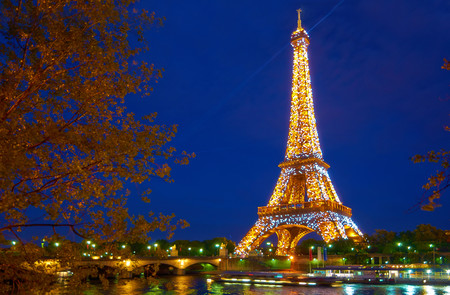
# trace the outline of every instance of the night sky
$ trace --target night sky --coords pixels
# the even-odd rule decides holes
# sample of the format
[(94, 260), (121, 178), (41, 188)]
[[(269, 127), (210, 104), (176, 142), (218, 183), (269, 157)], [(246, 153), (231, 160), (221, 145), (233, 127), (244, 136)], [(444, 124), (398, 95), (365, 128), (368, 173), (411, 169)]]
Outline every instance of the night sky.
[[(150, 207), (137, 207), (133, 201), (128, 202), (133, 213), (157, 212), (171, 213), (190, 222), (190, 228), (176, 231), (173, 239), (205, 240), (223, 236), (238, 242), (257, 220), (257, 207), (267, 205), (280, 172), (279, 163), (283, 161), (288, 133), (292, 71), (292, 51), (289, 41), (297, 23), (297, 9), (302, 8), (302, 25), (310, 34), (309, 58), (317, 127), (324, 159), (331, 167), (328, 171), (341, 201), (353, 210), (353, 220), (364, 233), (373, 234), (376, 228), (397, 231), (412, 230), (420, 223), (430, 224), (442, 229), (449, 229), (450, 191), (441, 200), (442, 207), (433, 212), (411, 210), (423, 196), (422, 185), (438, 167), (430, 164), (413, 164), (409, 158), (416, 154), (449, 147), (450, 134), (443, 129), (449, 122), (450, 72), (442, 69), (443, 58), (450, 59), (450, 1), (395, 0), (365, 1), (350, 0), (334, 1), (209, 1), (153, 0), (138, 4), (166, 19), (163, 27), (151, 29), (147, 36), (150, 42), (150, 50), (145, 59), (166, 71), (149, 98), (128, 97), (127, 108), (139, 116), (154, 112), (158, 113), (157, 123), (179, 125), (177, 137), (172, 143), (179, 151), (195, 152), (197, 156), (188, 166), (176, 166), (173, 171), (174, 183), (169, 184), (155, 178), (147, 184), (153, 189)], [(146, 186), (132, 186), (133, 193), (145, 192)], [(154, 233), (154, 238), (165, 237)]]

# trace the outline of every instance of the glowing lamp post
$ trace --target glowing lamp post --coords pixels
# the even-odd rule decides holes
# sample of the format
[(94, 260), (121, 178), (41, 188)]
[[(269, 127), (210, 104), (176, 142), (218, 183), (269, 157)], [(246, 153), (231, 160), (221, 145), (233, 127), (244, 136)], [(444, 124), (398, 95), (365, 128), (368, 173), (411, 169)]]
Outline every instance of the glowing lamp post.
[(218, 254), (219, 250), (218, 250), (220, 246), (219, 244), (215, 244), (215, 245), (217, 252), (217, 256), (219, 253)]

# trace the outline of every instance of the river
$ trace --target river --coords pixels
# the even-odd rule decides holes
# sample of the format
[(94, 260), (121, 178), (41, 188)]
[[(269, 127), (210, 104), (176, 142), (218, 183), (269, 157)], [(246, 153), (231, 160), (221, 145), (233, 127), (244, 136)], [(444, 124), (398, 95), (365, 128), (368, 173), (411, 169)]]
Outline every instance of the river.
[[(136, 279), (111, 281), (109, 288), (105, 290), (99, 282), (94, 281), (89, 289), (82, 293), (88, 295), (120, 295), (175, 294), (190, 294), (188, 295), (212, 294), (216, 295), (229, 294), (262, 295), (260, 294), (292, 295), (296, 294), (315, 295), (399, 295), (403, 294), (410, 295), (450, 295), (450, 286), (432, 286), (394, 285), (373, 285), (349, 284), (336, 287), (317, 287), (277, 286), (234, 284), (218, 283), (214, 282), (210, 283), (207, 282), (208, 275), (186, 275), (184, 276), (165, 276), (160, 278), (160, 284), (151, 286), (145, 279)], [(72, 294), (72, 292), (62, 285), (58, 286), (60, 287), (49, 294)]]

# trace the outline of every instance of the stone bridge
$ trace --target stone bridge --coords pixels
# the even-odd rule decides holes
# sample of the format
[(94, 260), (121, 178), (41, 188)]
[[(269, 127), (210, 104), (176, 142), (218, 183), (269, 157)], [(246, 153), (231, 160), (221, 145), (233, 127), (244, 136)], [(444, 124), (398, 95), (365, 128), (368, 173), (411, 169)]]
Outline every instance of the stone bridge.
[(167, 265), (174, 268), (174, 273), (178, 275), (185, 274), (186, 269), (196, 264), (209, 264), (215, 266), (218, 270), (222, 270), (226, 267), (222, 257), (170, 257), (162, 259), (154, 257), (136, 257), (132, 259), (110, 259), (106, 258), (96, 259), (85, 259), (76, 264), (79, 266), (91, 266), (117, 268), (126, 269), (131, 274), (135, 271), (141, 269), (146, 266), (153, 265)]

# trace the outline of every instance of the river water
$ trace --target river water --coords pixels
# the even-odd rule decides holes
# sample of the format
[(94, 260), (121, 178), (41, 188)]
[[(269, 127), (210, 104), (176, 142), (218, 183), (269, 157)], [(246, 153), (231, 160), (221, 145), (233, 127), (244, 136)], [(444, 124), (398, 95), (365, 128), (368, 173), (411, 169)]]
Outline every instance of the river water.
[[(292, 295), (296, 294), (313, 295), (397, 295), (405, 294), (410, 295), (450, 295), (450, 286), (427, 286), (399, 285), (373, 285), (349, 284), (336, 287), (317, 287), (283, 286), (254, 285), (207, 282), (208, 275), (187, 275), (183, 276), (169, 276), (161, 277), (158, 284), (151, 285), (144, 279), (136, 279), (112, 281), (107, 289), (104, 289), (100, 283), (94, 281), (89, 289), (82, 293), (88, 295), (121, 295), (125, 294), (129, 295), (166, 294), (187, 294), (191, 295), (210, 294), (218, 295), (229, 294), (262, 295), (260, 294)], [(57, 292), (50, 294), (73, 294), (72, 291), (61, 285)]]

